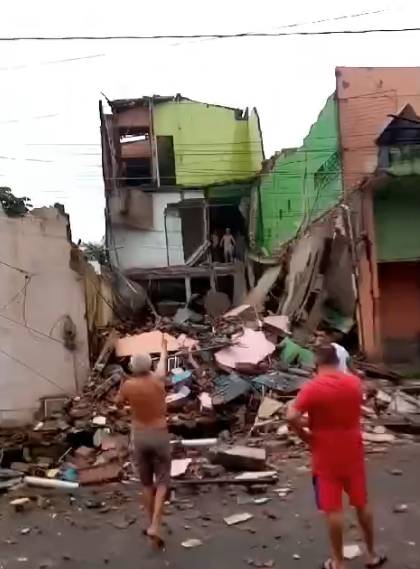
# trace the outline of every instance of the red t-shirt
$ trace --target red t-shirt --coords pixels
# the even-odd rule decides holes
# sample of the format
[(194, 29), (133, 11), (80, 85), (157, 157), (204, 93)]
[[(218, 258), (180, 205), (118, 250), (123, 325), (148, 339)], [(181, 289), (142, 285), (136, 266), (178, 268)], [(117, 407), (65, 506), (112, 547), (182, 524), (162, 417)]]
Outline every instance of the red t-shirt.
[(302, 413), (308, 413), (309, 419), (309, 425), (312, 435), (311, 449), (313, 470), (315, 474), (324, 474), (336, 476), (346, 476), (363, 467), (364, 455), (360, 424), (361, 416), (361, 407), (363, 399), (362, 386), (360, 379), (356, 376), (337, 371), (316, 376), (303, 387), (296, 398), (294, 405), (297, 410)]

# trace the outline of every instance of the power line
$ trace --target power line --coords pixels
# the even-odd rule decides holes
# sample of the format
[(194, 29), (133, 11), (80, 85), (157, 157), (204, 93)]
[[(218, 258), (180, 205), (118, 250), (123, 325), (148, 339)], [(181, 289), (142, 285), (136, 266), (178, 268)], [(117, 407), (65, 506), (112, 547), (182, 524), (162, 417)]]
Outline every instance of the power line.
[(68, 392), (61, 387), (60, 385), (29, 365), (24, 362), (18, 358), (8, 353), (4, 349), (0, 348), (0, 353), (2, 353), (8, 358), (29, 370), (39, 377), (65, 394), (68, 395)]
[(51, 65), (62, 63), (68, 63), (76, 61), (92, 59), (104, 57), (107, 55), (105, 54), (91, 54), (93, 55), (82, 56), (78, 57), (68, 58), (58, 60), (44, 61), (36, 62), (32, 64), (21, 64), (10, 66), (0, 67), (0, 71), (8, 71), (15, 70), (28, 69), (33, 68), (38, 66)]
[(25, 276), (29, 276), (32, 274), (20, 267), (19, 267), (9, 264), (6, 262), (0, 260), (0, 264), (5, 266), (9, 268), (17, 271), (25, 275)]
[(4, 319), (5, 320), (18, 325), (32, 332), (55, 342), (64, 345), (64, 342), (59, 339), (49, 335), (41, 331), (19, 321), (9, 317), (2, 314), (0, 314), (0, 318)]
[(30, 277), (28, 277), (28, 282), (25, 277), (25, 283), (22, 288), (9, 299), (4, 305), (0, 307), (0, 311), (6, 310), (9, 306), (11, 306), (14, 302), (18, 300), (18, 298), (26, 291), (27, 285), (28, 287)]
[(340, 35), (359, 35), (377, 33), (387, 33), (416, 32), (420, 31), (420, 27), (402, 27), (400, 28), (369, 28), (353, 30), (348, 29), (338, 30), (302, 31), (283, 32), (279, 31), (275, 32), (248, 32), (226, 33), (188, 34), (167, 34), (145, 35), (86, 35), (50, 36), (0, 36), (0, 42), (37, 41), (47, 42), (52, 41), (102, 41), (125, 40), (180, 40), (203, 39), (231, 39), (254, 38), (286, 37), (289, 36), (317, 36)]

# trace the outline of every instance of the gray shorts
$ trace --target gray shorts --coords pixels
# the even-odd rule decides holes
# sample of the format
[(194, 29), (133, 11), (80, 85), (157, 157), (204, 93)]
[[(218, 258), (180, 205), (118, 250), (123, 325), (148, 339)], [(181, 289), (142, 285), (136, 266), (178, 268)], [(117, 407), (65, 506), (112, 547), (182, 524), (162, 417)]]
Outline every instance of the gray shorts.
[(133, 430), (132, 437), (134, 459), (137, 466), (141, 482), (144, 486), (161, 485), (168, 486), (170, 482), (171, 458), (170, 436), (166, 429), (147, 429), (145, 430)]

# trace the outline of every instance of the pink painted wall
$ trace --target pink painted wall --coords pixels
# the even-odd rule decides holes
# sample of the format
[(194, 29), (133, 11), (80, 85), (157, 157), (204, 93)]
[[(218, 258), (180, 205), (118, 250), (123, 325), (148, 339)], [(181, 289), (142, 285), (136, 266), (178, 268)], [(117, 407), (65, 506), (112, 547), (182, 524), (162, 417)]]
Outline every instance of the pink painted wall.
[[(87, 328), (85, 318), (85, 298), (83, 278), (70, 267), (70, 255), (71, 245), (67, 237), (67, 219), (54, 208), (41, 208), (23, 217), (11, 218), (0, 212), (0, 240), (1, 244), (0, 271), (0, 426), (24, 424), (31, 421), (42, 397), (53, 396), (74, 395), (86, 380), (89, 370)], [(76, 349), (72, 351), (67, 350), (62, 341), (64, 315), (70, 316), (76, 328)]]

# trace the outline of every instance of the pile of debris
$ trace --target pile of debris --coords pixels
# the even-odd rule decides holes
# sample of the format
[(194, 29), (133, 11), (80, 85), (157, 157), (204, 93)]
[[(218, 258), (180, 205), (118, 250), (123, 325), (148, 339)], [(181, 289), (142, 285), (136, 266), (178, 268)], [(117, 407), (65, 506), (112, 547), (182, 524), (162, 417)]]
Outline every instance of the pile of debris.
[[(138, 479), (130, 459), (129, 436), (129, 408), (118, 408), (115, 401), (119, 388), (127, 375), (130, 356), (140, 352), (149, 352), (153, 359), (159, 360), (163, 333), (167, 341), (169, 354), (167, 390), (168, 424), (173, 437), (172, 477), (179, 483), (199, 484), (207, 482), (253, 484), (274, 482), (282, 461), (304, 455), (304, 446), (288, 430), (285, 420), (286, 404), (313, 374), (314, 358), (311, 350), (293, 342), (287, 317), (271, 315), (261, 318), (251, 305), (243, 305), (218, 318), (204, 317), (200, 323), (167, 318), (147, 323), (142, 329), (122, 327), (108, 331), (104, 338), (103, 347), (82, 394), (69, 400), (49, 399), (43, 401), (42, 415), (32, 429), (0, 433), (0, 490), (11, 488), (24, 481), (29, 484), (72, 487), (120, 480), (127, 481)], [(405, 384), (400, 377), (386, 369), (358, 362), (369, 383), (368, 397), (364, 411), (364, 437), (368, 450), (380, 452), (398, 436), (411, 437), (420, 433), (420, 384), (413, 390), (414, 383)]]

